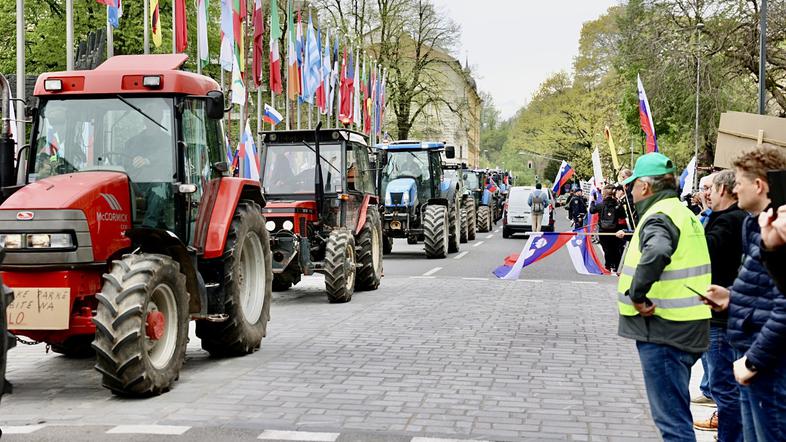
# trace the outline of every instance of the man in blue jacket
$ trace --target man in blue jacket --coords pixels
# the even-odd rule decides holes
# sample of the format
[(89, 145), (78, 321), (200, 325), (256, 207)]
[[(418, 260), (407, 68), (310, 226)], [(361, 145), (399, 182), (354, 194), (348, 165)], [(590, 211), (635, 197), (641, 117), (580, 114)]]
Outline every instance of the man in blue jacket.
[(732, 162), (735, 169), (735, 190), (739, 207), (749, 213), (743, 224), (743, 265), (730, 290), (719, 285), (711, 285), (705, 294), (718, 305), (714, 309), (720, 311), (728, 309), (728, 339), (735, 351), (734, 374), (737, 381), (744, 387), (740, 389), (741, 408), (744, 436), (745, 441), (773, 441), (786, 439), (786, 297), (779, 291), (762, 262), (761, 255), (761, 237), (758, 215), (770, 206), (767, 171), (786, 169), (786, 150), (765, 145), (744, 154)]

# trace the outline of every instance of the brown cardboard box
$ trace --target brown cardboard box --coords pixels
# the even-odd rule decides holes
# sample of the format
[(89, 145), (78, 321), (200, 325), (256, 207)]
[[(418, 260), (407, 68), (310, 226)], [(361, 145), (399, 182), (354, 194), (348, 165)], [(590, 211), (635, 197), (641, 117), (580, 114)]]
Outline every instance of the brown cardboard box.
[(744, 152), (762, 144), (769, 144), (786, 148), (786, 118), (777, 117), (739, 112), (725, 112), (721, 116), (716, 147), (714, 165), (723, 168), (730, 168), (732, 160)]

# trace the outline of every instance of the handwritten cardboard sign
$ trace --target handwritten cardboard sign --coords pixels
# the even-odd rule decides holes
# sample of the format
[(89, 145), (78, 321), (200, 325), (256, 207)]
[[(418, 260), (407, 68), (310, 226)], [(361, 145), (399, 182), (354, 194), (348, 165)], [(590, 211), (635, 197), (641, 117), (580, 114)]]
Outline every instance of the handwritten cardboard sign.
[(69, 325), (70, 297), (70, 288), (14, 288), (14, 300), (7, 309), (8, 328), (12, 330), (59, 330), (68, 329)]

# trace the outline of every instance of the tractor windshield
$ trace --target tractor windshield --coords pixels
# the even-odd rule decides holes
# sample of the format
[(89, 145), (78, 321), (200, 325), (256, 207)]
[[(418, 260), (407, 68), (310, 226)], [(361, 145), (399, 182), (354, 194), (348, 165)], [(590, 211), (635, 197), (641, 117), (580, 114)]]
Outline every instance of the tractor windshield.
[[(312, 147), (302, 144), (270, 144), (266, 145), (263, 167), (262, 181), (266, 194), (271, 195), (279, 194), (283, 195), (292, 194), (315, 194), (316, 154)], [(321, 166), (325, 193), (333, 193), (340, 191), (342, 174), (341, 169), (341, 144), (320, 144)]]
[(126, 172), (134, 183), (159, 183), (172, 182), (174, 173), (174, 140), (172, 99), (157, 97), (136, 98), (115, 96), (110, 98), (45, 100), (40, 108), (32, 149), (34, 156), (29, 175), (30, 182), (50, 176), (90, 170), (112, 170)]
[(425, 151), (388, 151), (388, 160), (383, 171), (382, 188), (387, 189), (388, 183), (401, 178), (413, 178), (417, 186), (418, 196), (422, 201), (426, 201), (432, 197), (431, 192), (431, 175), (429, 167), (429, 152)]
[(469, 189), (474, 190), (480, 188), (480, 184), (477, 173), (470, 172), (465, 174), (464, 185)]

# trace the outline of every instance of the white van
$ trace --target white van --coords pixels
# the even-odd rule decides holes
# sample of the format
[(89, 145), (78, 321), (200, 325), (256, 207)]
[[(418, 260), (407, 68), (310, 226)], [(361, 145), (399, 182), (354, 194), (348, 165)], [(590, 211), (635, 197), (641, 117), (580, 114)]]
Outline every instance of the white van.
[[(503, 238), (510, 238), (514, 233), (532, 232), (532, 223), (531, 208), (528, 202), (530, 194), (535, 190), (535, 186), (515, 186), (510, 189), (503, 216)], [(548, 232), (554, 232), (554, 213), (555, 201), (551, 189), (545, 187), (540, 190), (548, 196), (548, 200), (544, 202), (544, 213), (541, 222), (541, 231)]]

